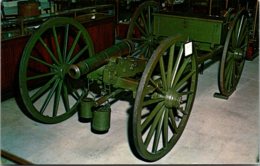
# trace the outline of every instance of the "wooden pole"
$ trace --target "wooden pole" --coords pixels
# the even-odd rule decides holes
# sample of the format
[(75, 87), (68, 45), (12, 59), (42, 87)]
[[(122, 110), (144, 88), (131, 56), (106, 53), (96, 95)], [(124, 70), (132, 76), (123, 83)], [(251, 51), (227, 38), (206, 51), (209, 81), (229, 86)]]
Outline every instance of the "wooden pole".
[(209, 7), (209, 16), (211, 16), (212, 10), (212, 0), (210, 0), (209, 4), (210, 2)]

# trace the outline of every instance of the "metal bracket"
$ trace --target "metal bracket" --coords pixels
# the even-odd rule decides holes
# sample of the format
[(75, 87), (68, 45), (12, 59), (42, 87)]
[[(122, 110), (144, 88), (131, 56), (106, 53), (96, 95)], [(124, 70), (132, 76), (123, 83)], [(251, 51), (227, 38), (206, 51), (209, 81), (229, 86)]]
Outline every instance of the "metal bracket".
[(216, 93), (218, 92), (214, 93), (214, 95), (213, 96), (217, 98), (228, 100), (229, 96), (226, 96), (220, 93)]

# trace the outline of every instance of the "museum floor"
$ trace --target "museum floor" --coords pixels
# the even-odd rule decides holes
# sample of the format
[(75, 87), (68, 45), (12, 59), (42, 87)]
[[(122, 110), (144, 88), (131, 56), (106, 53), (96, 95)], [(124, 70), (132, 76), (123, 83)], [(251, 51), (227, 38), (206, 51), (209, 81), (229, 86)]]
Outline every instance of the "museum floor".
[[(229, 99), (225, 100), (213, 97), (214, 92), (218, 91), (217, 79), (218, 67), (218, 62), (206, 69), (203, 74), (199, 76), (197, 92), (191, 115), (187, 125), (180, 139), (173, 149), (163, 158), (153, 164), (250, 164), (256, 163), (259, 152), (259, 59), (258, 57), (251, 61), (246, 61), (245, 67), (239, 84), (237, 89)], [(19, 109), (14, 99), (12, 98), (1, 103), (1, 149), (16, 155), (36, 164), (143, 164), (147, 163), (136, 158), (133, 154), (129, 146), (127, 128), (129, 103), (125, 101), (117, 101), (112, 106), (111, 127), (108, 133), (104, 134), (95, 134), (91, 132), (89, 123), (82, 123), (78, 121), (78, 114), (61, 123), (53, 125), (48, 125), (35, 122), (26, 117)]]

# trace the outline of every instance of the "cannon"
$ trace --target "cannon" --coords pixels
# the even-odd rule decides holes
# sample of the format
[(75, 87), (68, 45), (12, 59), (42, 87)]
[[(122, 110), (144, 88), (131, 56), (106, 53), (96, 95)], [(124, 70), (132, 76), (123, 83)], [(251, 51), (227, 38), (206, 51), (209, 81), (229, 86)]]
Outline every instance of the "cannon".
[(196, 94), (198, 74), (204, 69), (206, 62), (220, 60), (219, 75), (219, 93), (215, 93), (214, 96), (226, 99), (234, 92), (241, 76), (245, 60), (248, 38), (248, 18), (246, 9), (236, 10), (230, 10), (222, 17), (199, 17), (182, 15), (160, 10), (160, 5), (153, 1), (146, 1), (138, 7), (131, 19), (126, 39), (99, 53), (94, 53), (93, 45), (88, 33), (80, 23), (71, 18), (58, 17), (52, 18), (42, 24), (38, 30), (32, 35), (24, 50), (19, 69), (19, 86), (21, 98), (29, 117), (41, 123), (53, 124), (61, 122), (78, 112), (80, 118), (88, 119), (94, 131), (101, 132), (107, 132), (110, 127), (110, 99), (116, 99), (117, 95), (127, 92), (131, 92), (135, 102), (130, 116), (133, 145), (138, 157), (146, 161), (156, 161), (166, 155), (174, 146), (182, 134), (189, 118)]

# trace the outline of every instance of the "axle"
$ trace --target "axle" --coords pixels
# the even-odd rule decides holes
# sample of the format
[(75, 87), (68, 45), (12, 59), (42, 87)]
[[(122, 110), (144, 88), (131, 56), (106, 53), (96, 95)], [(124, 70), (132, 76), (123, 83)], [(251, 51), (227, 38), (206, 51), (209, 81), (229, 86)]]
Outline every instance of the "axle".
[(72, 78), (77, 79), (81, 76), (95, 70), (96, 69), (108, 63), (111, 58), (122, 57), (120, 56), (128, 55), (131, 53), (134, 48), (134, 45), (132, 41), (128, 40), (123, 40), (123, 41), (103, 51), (80, 62), (76, 64), (71, 65), (69, 68), (68, 73)]

